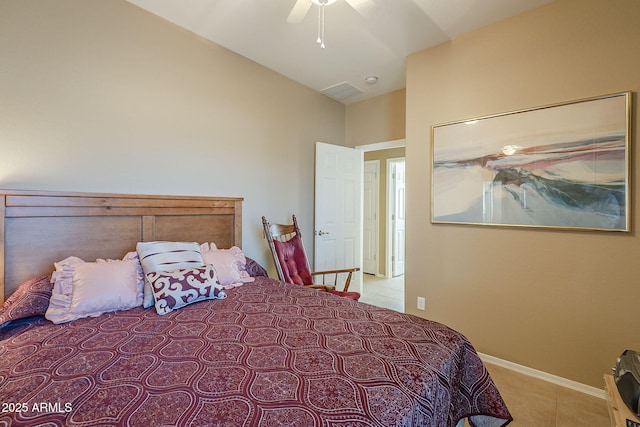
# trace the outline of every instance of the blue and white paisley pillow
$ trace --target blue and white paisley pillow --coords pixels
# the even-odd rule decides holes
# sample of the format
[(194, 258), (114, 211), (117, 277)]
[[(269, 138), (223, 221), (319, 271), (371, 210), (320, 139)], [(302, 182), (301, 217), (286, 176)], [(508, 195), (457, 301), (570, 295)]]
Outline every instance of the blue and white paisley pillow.
[(212, 265), (206, 265), (203, 267), (177, 270), (166, 272), (152, 272), (147, 274), (147, 278), (152, 287), (155, 303), (155, 307), (158, 314), (162, 315), (177, 309), (196, 302), (209, 299), (221, 299), (226, 298), (226, 294), (218, 281), (216, 272)]

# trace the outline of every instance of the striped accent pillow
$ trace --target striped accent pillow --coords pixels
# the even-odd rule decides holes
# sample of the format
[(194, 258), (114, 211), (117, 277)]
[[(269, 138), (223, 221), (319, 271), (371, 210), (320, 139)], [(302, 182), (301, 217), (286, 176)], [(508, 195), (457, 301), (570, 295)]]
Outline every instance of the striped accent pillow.
[(205, 264), (202, 257), (199, 244), (195, 242), (141, 242), (137, 243), (136, 249), (145, 275), (144, 296), (143, 307), (148, 308), (155, 304), (153, 291), (149, 282), (146, 277), (149, 273), (173, 271), (181, 269), (186, 269), (203, 267)]

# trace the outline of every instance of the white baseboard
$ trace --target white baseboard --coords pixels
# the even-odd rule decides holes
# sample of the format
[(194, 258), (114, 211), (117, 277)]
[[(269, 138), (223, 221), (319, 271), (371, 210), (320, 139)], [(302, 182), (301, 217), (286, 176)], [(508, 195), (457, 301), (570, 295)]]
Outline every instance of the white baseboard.
[(540, 379), (545, 381), (599, 398), (606, 399), (606, 390), (590, 386), (538, 370), (521, 365), (489, 355), (479, 353), (480, 358), (485, 362), (518, 372), (519, 373)]

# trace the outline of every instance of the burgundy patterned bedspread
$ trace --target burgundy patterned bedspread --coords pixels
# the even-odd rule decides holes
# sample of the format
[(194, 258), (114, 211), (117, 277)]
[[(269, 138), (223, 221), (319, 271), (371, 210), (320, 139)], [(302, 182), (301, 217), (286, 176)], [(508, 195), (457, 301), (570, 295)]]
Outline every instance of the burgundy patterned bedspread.
[(440, 324), (259, 276), (254, 282), (228, 292), (228, 299), (200, 302), (163, 316), (141, 308), (55, 325), (41, 318), (13, 322), (0, 333), (0, 425), (95, 426), (351, 426), (454, 426), (459, 419), (472, 415), (474, 426), (504, 426), (512, 418), (474, 348), (462, 335)]

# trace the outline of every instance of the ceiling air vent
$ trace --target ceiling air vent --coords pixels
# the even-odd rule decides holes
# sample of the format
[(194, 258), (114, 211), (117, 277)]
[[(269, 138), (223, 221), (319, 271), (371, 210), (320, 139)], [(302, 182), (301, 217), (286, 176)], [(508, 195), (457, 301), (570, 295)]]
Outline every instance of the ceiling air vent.
[(339, 101), (343, 101), (352, 96), (364, 93), (360, 90), (346, 82), (343, 82), (330, 87), (323, 90), (320, 92), (334, 99)]

